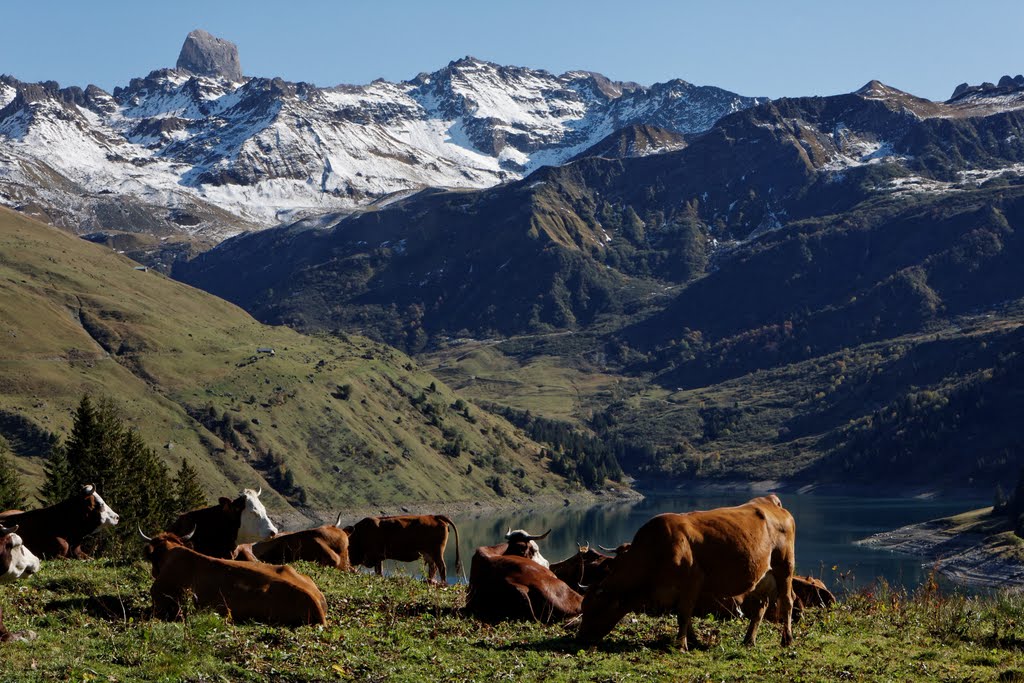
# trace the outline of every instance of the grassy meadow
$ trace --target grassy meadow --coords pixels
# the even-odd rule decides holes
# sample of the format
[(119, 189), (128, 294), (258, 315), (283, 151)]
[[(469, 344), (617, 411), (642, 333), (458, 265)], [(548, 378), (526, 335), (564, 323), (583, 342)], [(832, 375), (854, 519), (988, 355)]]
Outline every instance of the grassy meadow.
[(140, 562), (125, 567), (98, 561), (49, 561), (35, 578), (2, 587), (0, 599), (8, 629), (37, 631), (38, 640), (0, 645), (0, 679), (7, 681), (448, 681), (617, 681), (640, 680), (717, 681), (1024, 681), (1024, 596), (1006, 594), (985, 599), (942, 594), (931, 584), (910, 595), (881, 586), (862, 592), (840, 595), (840, 604), (828, 611), (809, 611), (795, 627), (795, 647), (781, 649), (777, 627), (765, 623), (755, 648), (741, 646), (745, 622), (700, 620), (696, 627), (710, 648), (681, 654), (671, 648), (676, 622), (670, 617), (628, 616), (596, 650), (579, 650), (574, 639), (575, 626), (510, 623), (487, 625), (458, 615), (464, 600), (464, 586), (435, 587), (406, 576), (377, 577), (300, 564), (298, 568), (315, 579), (329, 600), (328, 626), (293, 629), (235, 622), (202, 610), (172, 624), (150, 618), (148, 566)]

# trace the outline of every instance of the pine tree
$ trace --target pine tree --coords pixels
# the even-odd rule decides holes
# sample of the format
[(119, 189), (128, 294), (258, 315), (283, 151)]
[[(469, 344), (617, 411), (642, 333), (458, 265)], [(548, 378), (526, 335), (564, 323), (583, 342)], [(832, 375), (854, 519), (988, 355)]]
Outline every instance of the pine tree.
[(0, 439), (0, 511), (23, 508), (25, 504), (24, 489), (19, 475), (11, 457)]
[(199, 482), (198, 472), (184, 459), (178, 471), (174, 481), (176, 513), (181, 513), (206, 506), (207, 498)]
[(40, 492), (41, 501), (46, 506), (54, 505), (70, 497), (75, 489), (74, 477), (64, 444), (57, 444), (52, 450), (44, 466), (45, 480)]

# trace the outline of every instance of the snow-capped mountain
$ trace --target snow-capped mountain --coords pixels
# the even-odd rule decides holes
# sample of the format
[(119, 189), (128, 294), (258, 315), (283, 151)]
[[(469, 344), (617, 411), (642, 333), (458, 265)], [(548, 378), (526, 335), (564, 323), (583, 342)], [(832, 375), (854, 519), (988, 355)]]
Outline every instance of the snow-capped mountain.
[(26, 84), (8, 76), (0, 77), (0, 201), (82, 232), (117, 229), (168, 235), (181, 232), (216, 240), (237, 232), (330, 213), (344, 212), (427, 187), (482, 188), (519, 178), (542, 165), (561, 164), (624, 126), (649, 123), (676, 133), (703, 132), (724, 115), (758, 104), (759, 100), (679, 80), (647, 87), (614, 81), (585, 71), (554, 75), (545, 71), (498, 65), (468, 57), (405, 82), (323, 88), (275, 79), (241, 77), (237, 58), (223, 42), (199, 31), (190, 34), (176, 68), (157, 70), (109, 94), (96, 87), (61, 89), (56, 83)]

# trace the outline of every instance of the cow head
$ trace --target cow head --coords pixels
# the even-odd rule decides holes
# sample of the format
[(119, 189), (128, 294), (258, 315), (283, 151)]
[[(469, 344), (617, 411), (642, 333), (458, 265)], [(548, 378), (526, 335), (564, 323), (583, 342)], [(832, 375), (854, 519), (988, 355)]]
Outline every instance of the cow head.
[(253, 543), (267, 539), (277, 534), (278, 530), (268, 516), (265, 508), (259, 499), (262, 489), (255, 491), (246, 488), (240, 497), (231, 503), (240, 515), (240, 521), (235, 544)]
[(168, 552), (172, 549), (178, 547), (186, 547), (196, 530), (180, 537), (170, 532), (163, 532), (152, 538), (146, 535), (140, 528), (139, 532), (141, 537), (147, 542), (143, 552), (145, 559), (151, 563), (151, 574), (154, 579), (158, 577), (165, 561)]
[(94, 520), (96, 530), (105, 525), (116, 526), (119, 522), (119, 515), (108, 506), (92, 484), (83, 487), (82, 492), (82, 499), (89, 518), (90, 520)]
[(39, 571), (40, 567), (40, 560), (24, 545), (20, 536), (16, 533), (18, 526), (7, 528), (0, 525), (0, 583), (6, 583), (22, 577), (27, 577)]
[(505, 537), (508, 544), (508, 548), (505, 553), (507, 555), (517, 555), (525, 557), (549, 569), (550, 564), (540, 553), (539, 546), (535, 541), (544, 539), (551, 533), (551, 529), (540, 535), (532, 535), (521, 529), (513, 530), (510, 527)]
[(599, 584), (585, 592), (582, 604), (582, 620), (577, 636), (584, 646), (595, 644), (611, 631), (630, 609), (615, 589)]

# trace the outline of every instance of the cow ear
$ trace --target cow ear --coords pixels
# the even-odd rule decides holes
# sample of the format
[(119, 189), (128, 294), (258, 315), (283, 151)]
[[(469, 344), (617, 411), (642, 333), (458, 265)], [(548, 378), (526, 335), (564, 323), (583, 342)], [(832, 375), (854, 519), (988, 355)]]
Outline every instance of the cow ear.
[(354, 531), (354, 526), (347, 526), (343, 528), (343, 530), (348, 536), (352, 535)]
[(224, 497), (220, 497), (218, 502), (220, 506), (224, 507), (228, 507), (232, 504), (232, 500), (228, 498)]

